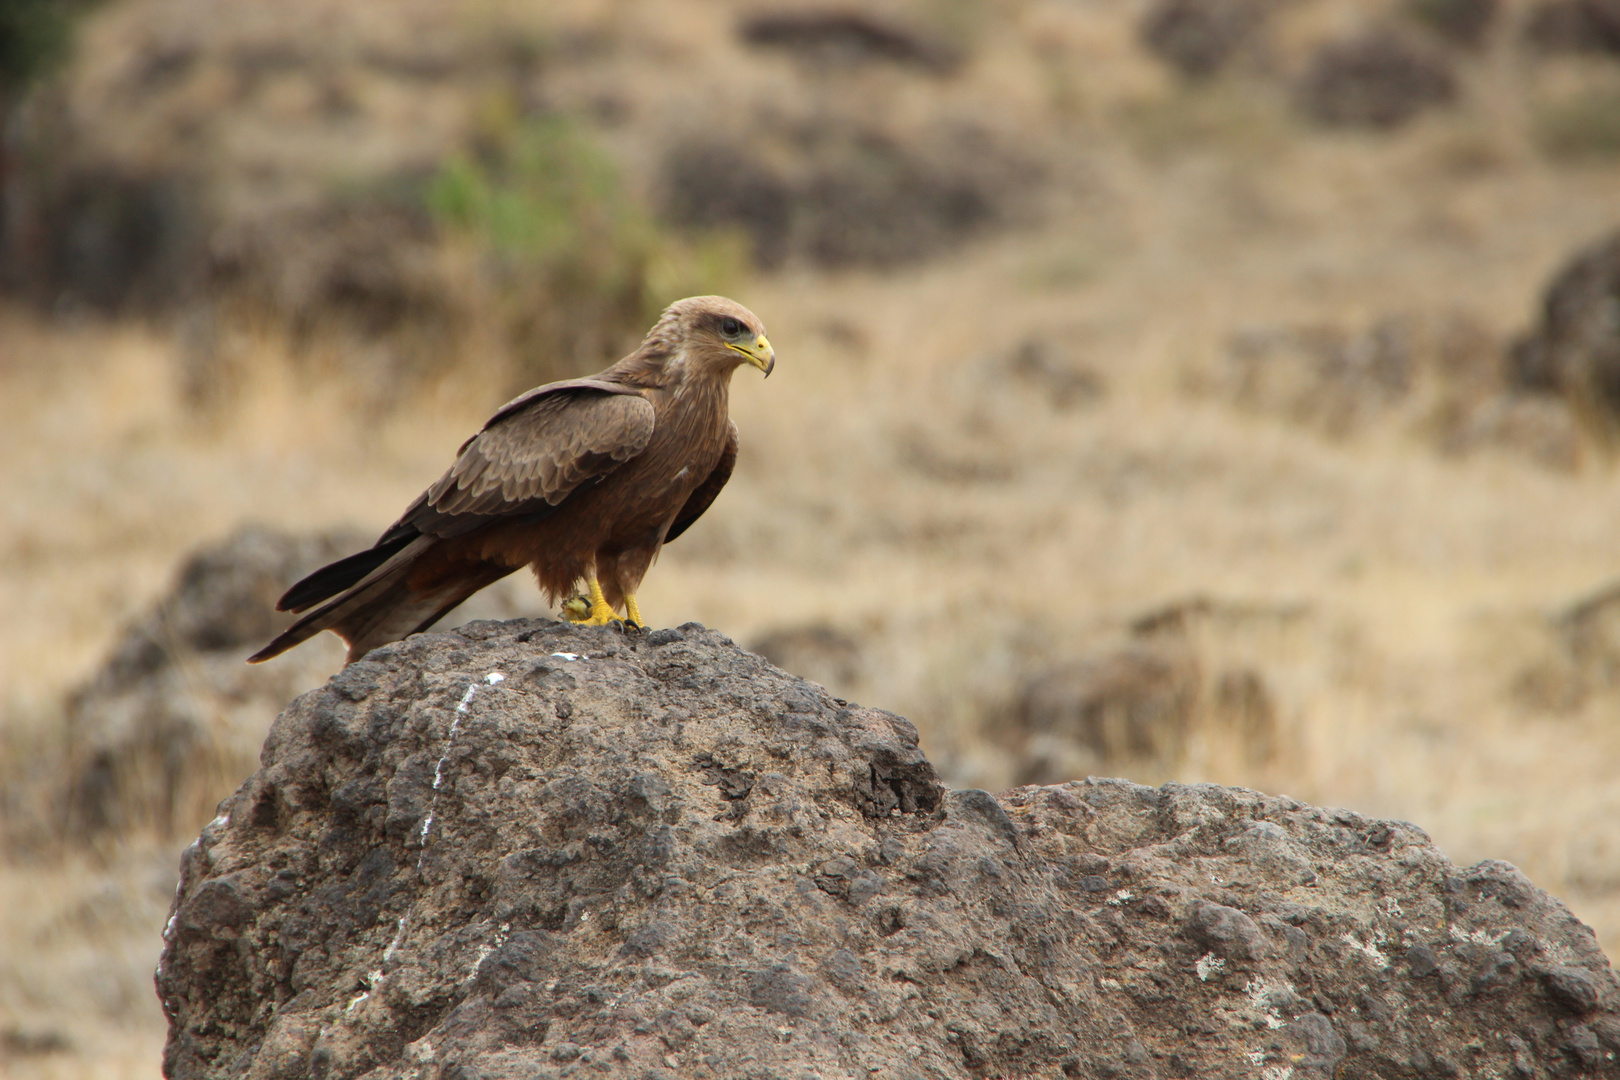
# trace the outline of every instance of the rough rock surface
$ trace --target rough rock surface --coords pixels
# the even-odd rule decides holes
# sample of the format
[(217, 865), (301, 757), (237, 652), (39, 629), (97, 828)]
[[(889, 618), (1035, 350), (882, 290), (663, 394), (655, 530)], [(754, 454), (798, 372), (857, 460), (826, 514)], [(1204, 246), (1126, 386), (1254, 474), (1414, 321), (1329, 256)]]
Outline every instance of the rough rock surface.
[(694, 624), (633, 639), (541, 621), (475, 624), (381, 648), (294, 703), (276, 722), (254, 774), (187, 851), (156, 984), (172, 1024), (164, 1064), (170, 1077), (1267, 1077), (1620, 1076), (1620, 986), (1589, 930), (1508, 864), (1455, 868), (1416, 828), (1239, 789), (1094, 780), (992, 794), (943, 787), (903, 718), (840, 701)]

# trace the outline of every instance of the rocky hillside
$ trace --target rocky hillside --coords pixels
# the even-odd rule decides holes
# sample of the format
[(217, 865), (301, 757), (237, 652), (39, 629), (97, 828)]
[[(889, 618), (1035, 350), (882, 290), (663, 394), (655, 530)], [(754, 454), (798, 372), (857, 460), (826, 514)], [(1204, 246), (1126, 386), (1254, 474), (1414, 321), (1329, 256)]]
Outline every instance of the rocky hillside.
[(990, 793), (944, 787), (904, 718), (837, 699), (694, 623), (632, 639), (540, 620), (477, 624), (384, 647), (295, 702), (274, 724), (256, 772), (188, 849), (156, 983), (171, 1023), (164, 1068), (170, 1077), (614, 1076), (1169, 1077), (1620, 1076), (1620, 985), (1588, 929), (1507, 863), (1455, 868), (1419, 829), (1233, 788), (1095, 780)]

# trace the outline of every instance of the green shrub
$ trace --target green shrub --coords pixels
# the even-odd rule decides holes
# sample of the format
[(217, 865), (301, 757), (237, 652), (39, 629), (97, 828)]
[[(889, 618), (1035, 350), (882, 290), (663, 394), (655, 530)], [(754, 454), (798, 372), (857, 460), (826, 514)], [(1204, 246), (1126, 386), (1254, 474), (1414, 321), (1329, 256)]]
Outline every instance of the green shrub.
[(485, 137), (478, 153), (459, 156), (443, 166), (428, 188), (428, 206), (441, 227), (474, 243), (494, 283), (498, 315), (525, 384), (593, 371), (632, 348), (664, 305), (685, 295), (721, 291), (743, 266), (741, 238), (717, 235), (683, 239), (668, 232), (627, 192), (611, 159), (583, 128), (562, 117), (549, 117), (526, 123), (509, 122)]
[(87, 5), (81, 0), (0, 0), (0, 103), (20, 93), (31, 82), (64, 56), (70, 43), (73, 18)]

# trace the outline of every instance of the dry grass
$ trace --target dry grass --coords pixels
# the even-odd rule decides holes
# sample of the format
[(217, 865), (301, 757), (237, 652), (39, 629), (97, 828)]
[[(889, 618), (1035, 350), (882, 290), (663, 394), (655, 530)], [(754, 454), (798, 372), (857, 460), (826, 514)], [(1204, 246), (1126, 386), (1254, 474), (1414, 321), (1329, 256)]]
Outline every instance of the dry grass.
[(0, 906), (5, 912), (5, 962), (0, 983), (0, 1069), (13, 1080), (46, 1080), (86, 1075), (111, 1080), (157, 1075), (165, 1024), (150, 982), (175, 878), (176, 852), (172, 843), (131, 843), (111, 861), (73, 856), (51, 866), (8, 866), (0, 876)]
[[(775, 628), (827, 623), (853, 634), (863, 651), (848, 694), (910, 716), (953, 782), (995, 788), (1011, 781), (1017, 763), (997, 728), (1011, 687), (1041, 663), (1117, 641), (1130, 620), (1163, 604), (1206, 595), (1239, 612), (1198, 629), (1201, 654), (1259, 671), (1277, 704), (1282, 750), (1256, 763), (1212, 730), (1196, 733), (1183, 756), (1137, 776), (1242, 783), (1420, 824), (1458, 861), (1507, 858), (1571, 904), (1615, 954), (1620, 939), (1620, 699), (1605, 691), (1563, 711), (1518, 692), (1524, 673), (1560, 662), (1547, 615), (1619, 577), (1620, 486), (1599, 466), (1553, 471), (1506, 447), (1446, 458), (1396, 423), (1331, 440), (1280, 417), (1239, 410), (1215, 394), (1231, 333), (1248, 327), (1320, 324), (1358, 328), (1391, 313), (1462, 313), (1496, 336), (1526, 324), (1542, 282), (1569, 250), (1620, 219), (1620, 166), (1551, 164), (1536, 151), (1533, 111), (1514, 94), (1512, 64), (1487, 58), (1471, 76), (1466, 105), (1388, 136), (1308, 134), (1264, 91), (1193, 101), (1129, 51), (1124, 19), (1030, 4), (1011, 39), (982, 54), (971, 78), (1086, 136), (1087, 175), (1053, 223), (902, 274), (786, 270), (737, 291), (767, 322), (781, 362), (768, 384), (739, 372), (732, 403), (745, 443), (737, 477), (702, 525), (670, 549), (648, 580), (642, 607), (658, 625), (698, 619), (746, 643)], [(320, 360), (290, 364), (273, 335), (252, 338), (235, 400), (206, 417), (187, 410), (179, 349), (164, 333), (128, 325), (51, 326), (16, 310), (0, 310), (0, 455), (7, 477), (0, 532), (0, 746), (49, 758), (60, 694), (95, 665), (122, 622), (160, 593), (182, 552), (249, 519), (295, 528), (384, 525), (436, 473), (502, 390), (470, 370), (384, 415), (355, 412), (364, 390), (320, 379)], [(154, 958), (176, 843), (147, 838), (127, 850), (0, 868), (0, 1031), (63, 1033), (73, 1051), (3, 1061), (14, 1076), (153, 1074), (162, 1021), (142, 981)], [(1011, 358), (1028, 338), (1061, 343), (1107, 386), (1101, 400), (1062, 407), (1012, 373)], [(689, 48), (722, 21), (707, 8), (661, 47)], [(1350, 9), (1319, 4), (1315, 18), (1332, 21)], [(1020, 65), (1028, 51), (1063, 63)]]

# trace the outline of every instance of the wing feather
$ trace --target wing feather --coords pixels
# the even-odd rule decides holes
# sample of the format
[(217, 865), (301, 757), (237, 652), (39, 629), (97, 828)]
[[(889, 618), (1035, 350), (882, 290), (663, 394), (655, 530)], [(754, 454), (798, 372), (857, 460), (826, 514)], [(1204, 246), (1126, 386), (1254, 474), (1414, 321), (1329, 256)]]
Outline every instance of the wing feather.
[(728, 436), (720, 458), (715, 467), (689, 497), (667, 531), (664, 542), (669, 543), (686, 531), (712, 504), (731, 476), (736, 462), (739, 444), (738, 430), (734, 422), (728, 422)]
[(581, 485), (606, 474), (643, 451), (654, 429), (654, 407), (632, 388), (591, 380), (577, 380), (540, 388), (502, 407), (480, 433), (464, 444), (453, 466), (410, 508), (398, 524), (439, 536), (457, 536), (497, 516), (545, 516)]

